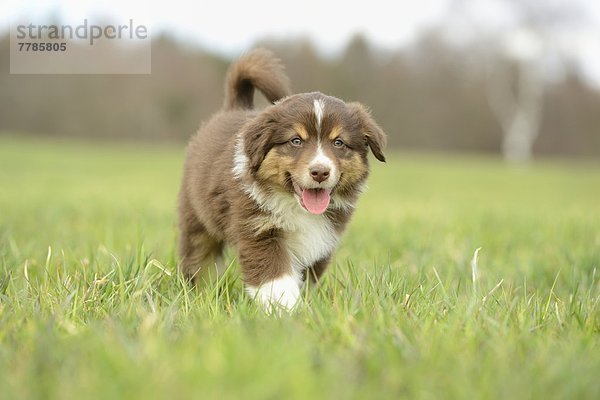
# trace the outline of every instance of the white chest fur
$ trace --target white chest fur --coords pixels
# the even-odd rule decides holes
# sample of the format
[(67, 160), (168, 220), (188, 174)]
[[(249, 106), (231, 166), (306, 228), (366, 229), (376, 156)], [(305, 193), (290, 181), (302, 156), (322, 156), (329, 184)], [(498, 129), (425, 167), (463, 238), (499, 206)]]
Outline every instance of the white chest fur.
[(288, 225), (296, 229), (286, 231), (286, 242), (291, 260), (291, 264), (295, 274), (299, 275), (307, 268), (311, 266), (316, 262), (328, 257), (334, 250), (338, 241), (338, 237), (330, 221), (323, 215), (316, 215), (310, 214), (302, 209), (299, 209), (293, 217), (293, 222)]

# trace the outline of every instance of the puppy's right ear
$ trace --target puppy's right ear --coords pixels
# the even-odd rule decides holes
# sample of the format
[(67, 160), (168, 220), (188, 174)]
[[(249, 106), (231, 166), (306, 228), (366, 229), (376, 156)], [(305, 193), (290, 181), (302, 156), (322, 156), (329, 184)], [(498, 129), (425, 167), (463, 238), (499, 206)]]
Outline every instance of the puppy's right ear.
[(252, 174), (257, 172), (268, 151), (274, 146), (271, 140), (275, 127), (276, 121), (272, 116), (267, 113), (264, 113), (256, 117), (243, 128), (244, 148), (245, 153), (248, 158), (248, 166)]

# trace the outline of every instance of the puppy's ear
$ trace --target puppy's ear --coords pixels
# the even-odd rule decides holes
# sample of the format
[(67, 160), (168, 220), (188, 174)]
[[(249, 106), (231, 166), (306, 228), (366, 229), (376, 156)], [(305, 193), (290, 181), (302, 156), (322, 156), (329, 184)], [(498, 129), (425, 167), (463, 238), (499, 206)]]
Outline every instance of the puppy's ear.
[(374, 155), (379, 161), (384, 162), (386, 161), (383, 151), (387, 143), (387, 136), (374, 120), (369, 112), (362, 104), (355, 102), (347, 104), (353, 115), (357, 120), (361, 130), (365, 136), (366, 142)]
[(275, 128), (276, 120), (266, 112), (256, 117), (243, 127), (244, 149), (245, 153), (249, 160), (248, 167), (252, 173), (256, 173), (269, 150), (273, 147), (271, 140)]

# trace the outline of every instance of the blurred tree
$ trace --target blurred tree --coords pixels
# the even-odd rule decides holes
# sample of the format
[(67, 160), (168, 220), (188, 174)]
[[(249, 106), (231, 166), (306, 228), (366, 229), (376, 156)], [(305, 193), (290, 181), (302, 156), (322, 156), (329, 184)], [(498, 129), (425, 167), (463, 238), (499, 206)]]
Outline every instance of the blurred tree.
[(454, 0), (449, 9), (450, 18), (469, 25), (476, 34), (471, 33), (471, 37), (479, 38), (480, 44), (489, 47), (485, 50), (480, 47), (480, 53), (485, 56), (484, 66), (487, 71), (487, 97), (491, 108), (503, 131), (502, 152), (506, 159), (513, 162), (525, 162), (531, 158), (534, 144), (540, 133), (545, 85), (544, 64), (548, 62), (549, 56), (559, 54), (553, 34), (558, 29), (581, 19), (577, 4), (573, 2), (542, 2), (535, 0), (495, 0), (496, 6), (504, 10), (511, 20), (495, 31), (486, 26), (481, 25), (481, 21), (473, 17), (476, 13), (470, 11), (479, 4), (466, 0)]
[[(419, 36), (413, 44), (391, 50), (378, 48), (365, 37), (357, 34), (340, 52), (324, 53), (307, 39), (265, 40), (260, 45), (273, 49), (282, 59), (290, 76), (295, 92), (319, 91), (350, 101), (359, 101), (370, 107), (377, 121), (387, 131), (391, 148), (438, 150), (443, 151), (502, 152), (504, 131), (489, 106), (496, 101), (502, 110), (503, 96), (508, 98), (508, 110), (513, 112), (513, 101), (536, 106), (525, 113), (530, 118), (542, 104), (546, 112), (538, 114), (536, 132), (543, 132), (527, 149), (538, 153), (600, 156), (600, 112), (600, 92), (583, 79), (575, 67), (566, 66), (562, 79), (549, 80), (541, 71), (535, 71), (535, 78), (542, 78), (543, 90), (525, 88), (526, 94), (532, 92), (535, 101), (525, 100), (518, 62), (494, 37), (469, 33), (470, 41), (455, 41), (444, 26), (435, 26)], [(30, 132), (35, 134), (118, 139), (171, 140), (185, 141), (196, 130), (200, 123), (221, 107), (225, 74), (231, 59), (185, 44), (163, 35), (152, 40), (152, 75), (10, 75), (8, 71), (9, 37), (0, 37), (0, 134)], [(116, 49), (107, 56), (127, 58), (134, 55)]]
[[(512, 162), (525, 162), (530, 160), (534, 143), (539, 134), (543, 99), (544, 83), (541, 70), (540, 60), (543, 50), (543, 45), (537, 33), (532, 29), (524, 28), (506, 39), (507, 52), (510, 63), (499, 60), (493, 63), (488, 63), (488, 97), (490, 105), (502, 128), (503, 132), (502, 151), (505, 158)], [(511, 71), (514, 76), (514, 82), (511, 82)]]

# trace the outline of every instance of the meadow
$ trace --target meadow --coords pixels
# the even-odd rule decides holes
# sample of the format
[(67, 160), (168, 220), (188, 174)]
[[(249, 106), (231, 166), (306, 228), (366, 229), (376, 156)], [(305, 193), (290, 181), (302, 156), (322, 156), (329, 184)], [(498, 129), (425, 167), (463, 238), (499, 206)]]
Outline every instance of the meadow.
[(421, 154), (389, 151), (387, 164), (374, 163), (370, 183), (330, 268), (317, 288), (307, 290), (298, 312), (278, 318), (265, 315), (245, 296), (234, 253), (227, 253), (231, 267), (216, 287), (202, 292), (189, 287), (177, 272), (176, 201), (184, 146), (96, 143), (0, 136), (0, 399), (185, 399), (295, 399), (318, 398), (347, 399), (600, 399), (600, 162), (541, 158), (530, 165), (510, 166), (493, 156)]

